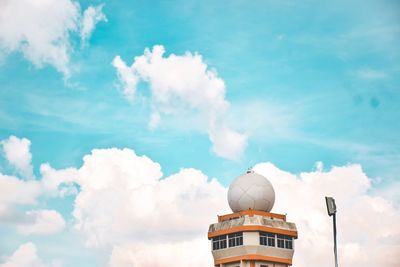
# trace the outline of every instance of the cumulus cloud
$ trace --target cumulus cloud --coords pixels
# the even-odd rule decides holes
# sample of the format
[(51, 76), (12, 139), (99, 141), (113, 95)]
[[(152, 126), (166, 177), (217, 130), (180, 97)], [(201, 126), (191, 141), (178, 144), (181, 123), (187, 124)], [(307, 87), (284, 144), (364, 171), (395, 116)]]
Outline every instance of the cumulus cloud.
[[(229, 213), (226, 197), (227, 190), (215, 179), (210, 179), (199, 170), (185, 169), (167, 177), (163, 176), (160, 165), (147, 157), (137, 155), (132, 149), (94, 149), (83, 158), (83, 165), (76, 169), (55, 170), (48, 164), (41, 164), (42, 181), (24, 181), (12, 176), (0, 175), (0, 216), (2, 208), (18, 204), (34, 204), (39, 194), (58, 195), (64, 184), (76, 183), (79, 189), (74, 205), (73, 214), (75, 230), (85, 238), (86, 245), (109, 253), (109, 265), (121, 267), (128, 266), (209, 266), (212, 262), (209, 242), (206, 237), (208, 225), (216, 221), (216, 214)], [(326, 212), (324, 196), (334, 196), (338, 207), (339, 259), (341, 266), (347, 267), (361, 264), (374, 266), (383, 265), (393, 267), (400, 265), (400, 230), (397, 226), (400, 222), (399, 206), (389, 197), (372, 187), (371, 181), (359, 165), (354, 164), (328, 169), (319, 161), (313, 171), (295, 174), (279, 169), (271, 163), (259, 163), (253, 169), (271, 180), (277, 195), (273, 212), (288, 214), (288, 220), (296, 223), (300, 235), (295, 247), (294, 266), (333, 266), (332, 223)], [(18, 232), (24, 234), (48, 234), (62, 230), (65, 226), (64, 219), (56, 211), (46, 210), (29, 211), (16, 223)], [(27, 266), (42, 266), (40, 262), (34, 265), (29, 259), (37, 259), (30, 244), (31, 256), (27, 256)], [(17, 250), (8, 260), (5, 266), (16, 266)], [(399, 188), (399, 184), (394, 184), (391, 188)]]
[[(10, 176), (0, 173), (0, 190), (2, 193), (0, 196), (0, 203), (34, 204), (36, 199), (40, 194), (44, 194), (52, 196), (62, 196), (76, 192), (74, 181), (76, 180), (78, 174), (76, 168), (67, 168), (59, 170), (56, 170), (51, 167), (49, 163), (43, 163), (40, 167), (41, 180), (28, 179), (28, 181), (22, 180), (15, 176)], [(32, 155), (30, 149), (31, 141), (25, 138), (19, 138), (15, 136), (11, 136), (4, 140), (0, 141), (0, 145), (2, 145), (4, 156), (7, 161), (15, 170), (18, 175), (23, 178), (34, 178), (33, 172), (32, 159)]]
[(247, 139), (245, 135), (237, 132), (228, 127), (225, 122), (224, 117), (229, 105), (225, 97), (225, 83), (218, 75), (215, 70), (210, 69), (199, 54), (194, 54), (187, 52), (183, 55), (174, 55), (164, 56), (165, 50), (163, 46), (157, 45), (151, 50), (146, 48), (144, 54), (134, 58), (133, 64), (129, 67), (119, 56), (115, 57), (112, 64), (116, 69), (123, 88), (124, 95), (132, 101), (136, 94), (138, 82), (143, 81), (148, 83), (151, 91), (151, 104), (153, 112), (149, 125), (153, 128), (157, 126), (160, 121), (161, 115), (178, 115), (183, 113), (187, 121), (192, 111), (198, 112), (206, 121), (195, 121), (198, 125), (197, 129), (207, 132), (213, 145), (213, 150), (217, 155), (229, 159), (238, 159), (242, 154), (245, 148)]
[(13, 223), (25, 221), (25, 216), (15, 208), (19, 205), (33, 205), (37, 203), (37, 199), (40, 195), (42, 191), (41, 186), (39, 182), (35, 180), (22, 180), (14, 176), (5, 175), (0, 172), (0, 223)]
[[(38, 198), (42, 196), (62, 196), (76, 193), (76, 188), (74, 182), (77, 176), (77, 170), (73, 168), (58, 170), (54, 169), (47, 163), (41, 165), (40, 171), (42, 178), (41, 180), (29, 179), (28, 180), (0, 173), (0, 219), (1, 223), (10, 223), (17, 226), (17, 231), (22, 234), (26, 235), (35, 234), (49, 234), (57, 232), (61, 230), (65, 227), (65, 221), (59, 213), (53, 210), (34, 210), (23, 212), (18, 208), (24, 205), (35, 206), (38, 202)], [(30, 147), (31, 142), (28, 139), (12, 136), (0, 142), (3, 147), (4, 155), (7, 160), (16, 170), (22, 177), (33, 178)]]
[(383, 196), (371, 196), (368, 192), (372, 189), (370, 180), (363, 171), (360, 165), (355, 164), (339, 167), (334, 167), (330, 170), (324, 172), (320, 167), (315, 171), (302, 173), (297, 175), (281, 170), (269, 162), (255, 165), (254, 170), (270, 179), (276, 191), (276, 197), (275, 206), (273, 211), (288, 214), (288, 219), (296, 223), (300, 237), (296, 242), (296, 250), (294, 258), (294, 266), (300, 267), (311, 266), (333, 266), (332, 225), (331, 218), (327, 214), (324, 198), (326, 196), (334, 196), (338, 209), (338, 223), (339, 261), (341, 266), (369, 265), (374, 266), (384, 265), (389, 266), (399, 266), (400, 262), (399, 252), (400, 248), (400, 213), (391, 202)]
[(44, 235), (56, 233), (60, 231), (65, 228), (65, 222), (61, 214), (54, 210), (34, 210), (26, 212), (24, 222), (17, 225), (17, 230), (20, 234), (27, 235), (33, 235), (31, 234), (40, 235)]
[(26, 59), (33, 63), (36, 67), (40, 68), (46, 65), (50, 65), (54, 67), (67, 78), (70, 76), (70, 55), (72, 51), (71, 39), (71, 35), (81, 32), (82, 38), (86, 40), (90, 35), (96, 23), (100, 20), (104, 20), (105, 16), (101, 12), (101, 7), (94, 7), (90, 6), (82, 17), (80, 6), (78, 2), (71, 0), (20, 0), (18, 1), (7, 0), (0, 2), (0, 54), (4, 55), (15, 52), (21, 52)]
[[(177, 173), (163, 178), (160, 165), (145, 156), (140, 156), (130, 149), (96, 149), (84, 157), (81, 168), (54, 169), (47, 162), (40, 167), (41, 180), (22, 181), (16, 177), (0, 174), (0, 218), (15, 225), (18, 233), (25, 235), (53, 234), (65, 228), (66, 224), (61, 214), (54, 210), (31, 210), (27, 212), (18, 212), (15, 205), (35, 205), (39, 196), (62, 196), (61, 191), (77, 183), (79, 191), (75, 199), (73, 214), (75, 228), (86, 240), (87, 246), (102, 249), (109, 249), (111, 266), (128, 266), (134, 264), (141, 266), (162, 266), (174, 264), (181, 266), (203, 266), (212, 261), (207, 236), (208, 224), (216, 219), (216, 214), (227, 212), (226, 189), (215, 179), (210, 179), (199, 170), (191, 169), (182, 169)], [(160, 253), (158, 260), (153, 257), (152, 250)], [(185, 255), (177, 258), (177, 253), (186, 249)], [(16, 264), (11, 258), (7, 264)], [(29, 261), (28, 266), (40, 266), (33, 264)]]
[[(207, 231), (209, 223), (215, 220), (218, 213), (227, 211), (226, 190), (216, 179), (209, 180), (202, 172), (192, 169), (184, 169), (173, 175), (164, 178), (159, 164), (144, 156), (137, 156), (133, 150), (127, 149), (105, 149), (101, 150), (93, 150), (91, 154), (84, 157), (84, 164), (79, 170), (78, 182), (81, 190), (75, 200), (74, 215), (76, 222), (75, 228), (86, 237), (88, 246), (100, 248), (108, 247), (112, 248), (111, 266), (165, 266), (169, 265), (184, 266), (191, 262), (194, 266), (204, 266), (205, 262), (212, 262), (207, 239)], [(187, 254), (183, 256), (180, 249), (185, 248)]]
[(57, 212), (53, 210), (33, 210), (25, 212), (21, 212), (18, 208), (18, 206), (25, 205), (31, 206), (36, 205), (40, 196), (47, 192), (44, 188), (44, 184), (39, 181), (32, 180), (26, 181), (16, 178), (18, 177), (4, 175), (0, 173), (0, 223), (10, 223), (16, 226), (18, 232), (25, 235), (38, 234), (51, 234), (61, 231), (65, 226), (65, 222), (62, 216)]
[(82, 43), (84, 44), (91, 36), (91, 35), (95, 28), (96, 24), (102, 21), (107, 21), (106, 17), (102, 11), (102, 9), (104, 5), (100, 5), (95, 7), (91, 6), (90, 6), (85, 10), (83, 14), (82, 25), (80, 34)]
[(73, 195), (77, 193), (77, 189), (75, 185), (75, 181), (77, 180), (78, 173), (76, 168), (68, 168), (57, 170), (51, 167), (49, 163), (45, 163), (40, 166), (40, 171), (42, 179), (41, 180), (41, 187), (44, 194), (55, 197), (59, 196), (63, 197), (67, 195)]
[(17, 249), (12, 255), (7, 258), (6, 262), (0, 265), (0, 267), (56, 267), (62, 267), (61, 263), (57, 261), (46, 263), (37, 255), (37, 249), (34, 243), (29, 242), (24, 244), (17, 248)]
[(36, 204), (36, 198), (40, 195), (41, 191), (41, 187), (39, 182), (31, 180), (29, 181), (25, 181), (13, 176), (4, 175), (0, 172), (0, 211), (3, 205), (4, 208), (15, 204)]
[[(209, 244), (205, 236), (209, 224), (216, 221), (215, 215), (227, 213), (226, 189), (214, 180), (208, 181), (207, 177), (198, 170), (184, 169), (176, 174), (163, 178), (158, 164), (143, 156), (139, 157), (130, 149), (111, 149), (107, 150), (95, 150), (84, 158), (84, 164), (79, 170), (79, 182), (82, 190), (77, 197), (74, 212), (77, 230), (85, 236), (89, 247), (111, 247), (110, 266), (164, 266), (172, 264), (176, 266), (209, 266), (212, 262)], [(281, 170), (269, 162), (255, 165), (255, 171), (269, 178), (277, 191), (274, 212), (287, 213), (289, 220), (296, 223), (299, 231), (294, 262), (297, 267), (315, 265), (324, 266), (333, 261), (332, 234), (331, 218), (327, 214), (323, 196), (334, 196), (339, 208), (338, 221), (340, 262), (342, 266), (352, 266), (361, 262), (374, 266), (383, 263), (388, 266), (398, 266), (400, 259), (397, 255), (400, 247), (400, 231), (397, 226), (400, 222), (400, 213), (393, 203), (381, 196), (373, 196), (369, 193), (372, 188), (370, 180), (358, 164), (337, 167), (324, 171), (322, 162), (318, 162), (314, 171), (307, 172), (297, 175)]]
[(194, 240), (175, 242), (162, 243), (158, 242), (147, 244), (143, 243), (140, 245), (131, 245), (117, 246), (113, 248), (111, 257), (110, 258), (110, 267), (124, 267), (141, 266), (162, 267), (170, 265), (177, 266), (185, 266), (202, 267), (211, 266), (213, 261), (209, 248), (210, 248), (209, 242), (206, 238), (202, 237)]
[(10, 138), (0, 141), (3, 148), (4, 155), (7, 160), (15, 169), (19, 174), (26, 178), (33, 178), (33, 168), (31, 163), (32, 157), (30, 150), (31, 141), (25, 138), (20, 138), (13, 136), (8, 137)]

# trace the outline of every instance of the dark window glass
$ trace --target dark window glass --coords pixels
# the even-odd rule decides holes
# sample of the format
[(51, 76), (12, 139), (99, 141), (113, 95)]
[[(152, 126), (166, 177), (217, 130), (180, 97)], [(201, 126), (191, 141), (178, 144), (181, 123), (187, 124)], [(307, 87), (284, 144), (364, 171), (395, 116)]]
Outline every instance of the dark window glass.
[(293, 249), (293, 238), (288, 236), (285, 236), (285, 248), (289, 249)]
[(212, 240), (213, 246), (212, 244), (213, 250), (215, 250), (222, 249), (227, 247), (227, 242), (226, 237), (227, 239), (226, 235), (224, 235), (222, 236), (214, 237)]
[(260, 244), (266, 246), (267, 244), (267, 240), (266, 233), (260, 232)]
[(275, 234), (263, 232), (260, 232), (260, 244), (263, 245), (268, 246), (275, 247)]
[(220, 248), (222, 249), (227, 247), (227, 243), (226, 238), (220, 241)]
[(285, 248), (285, 236), (283, 235), (277, 235), (277, 247), (281, 248)]
[(275, 247), (275, 234), (268, 234), (267, 238), (268, 244), (268, 246)]
[(239, 236), (237, 244), (239, 247), (239, 245), (243, 245), (243, 236)]
[(241, 231), (240, 233), (236, 233), (230, 234), (228, 236), (228, 241), (229, 247), (233, 247), (243, 245), (243, 234)]

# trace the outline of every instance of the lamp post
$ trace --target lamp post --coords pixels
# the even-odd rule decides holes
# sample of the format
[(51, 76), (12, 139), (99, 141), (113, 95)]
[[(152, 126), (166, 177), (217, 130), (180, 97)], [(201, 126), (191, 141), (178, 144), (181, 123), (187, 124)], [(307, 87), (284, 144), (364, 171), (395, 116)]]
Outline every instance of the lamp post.
[(336, 211), (337, 211), (335, 202), (334, 198), (330, 197), (325, 197), (327, 208), (328, 214), (329, 216), (333, 216), (333, 227), (334, 243), (334, 247), (335, 263), (335, 267), (338, 267), (337, 248), (336, 228)]

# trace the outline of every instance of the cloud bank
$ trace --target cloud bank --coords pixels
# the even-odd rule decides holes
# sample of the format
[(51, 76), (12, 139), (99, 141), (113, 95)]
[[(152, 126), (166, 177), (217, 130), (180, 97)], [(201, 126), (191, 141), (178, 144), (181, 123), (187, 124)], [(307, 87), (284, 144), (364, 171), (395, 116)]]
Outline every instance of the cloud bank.
[(21, 52), (25, 58), (39, 68), (49, 64), (55, 68), (67, 78), (71, 75), (70, 56), (73, 49), (71, 40), (71, 36), (75, 34), (80, 34), (82, 41), (87, 41), (91, 34), (97, 22), (105, 20), (105, 15), (101, 12), (102, 5), (96, 7), (90, 6), (82, 15), (80, 6), (77, 1), (69, 0), (20, 0), (18, 1), (7, 0), (0, 2), (0, 55), (7, 55), (14, 52)]
[[(216, 221), (215, 215), (228, 212), (227, 208), (226, 191), (216, 180), (207, 181), (207, 177), (197, 170), (185, 169), (174, 175), (161, 179), (160, 166), (146, 157), (139, 157), (131, 150), (94, 150), (91, 155), (85, 156), (83, 166), (79, 169), (82, 188), (82, 192), (78, 195), (74, 212), (77, 221), (76, 228), (87, 237), (88, 245), (95, 246), (111, 245), (110, 266), (165, 266), (173, 264), (177, 266), (209, 266), (212, 262), (209, 243), (205, 236), (208, 225)], [(370, 180), (363, 171), (360, 165), (354, 164), (336, 167), (324, 172), (322, 163), (318, 163), (318, 168), (314, 171), (295, 174), (280, 169), (270, 162), (255, 165), (255, 171), (269, 178), (273, 184), (277, 193), (274, 212), (287, 213), (289, 220), (297, 224), (299, 235), (296, 245), (294, 262), (296, 267), (317, 266), (331, 266), (333, 262), (332, 233), (331, 218), (327, 215), (324, 199), (326, 195), (335, 197), (339, 208), (338, 220), (339, 238), (339, 259), (342, 266), (348, 267), (360, 264), (395, 266), (400, 264), (398, 253), (400, 246), (400, 212), (391, 201), (383, 196), (373, 196), (368, 193), (372, 188)], [(99, 205), (108, 207), (101, 210), (94, 208)]]
[[(338, 251), (340, 265), (347, 267), (367, 264), (371, 266), (400, 266), (400, 230), (398, 226), (400, 222), (400, 212), (391, 201), (383, 196), (373, 196), (368, 193), (372, 189), (371, 181), (363, 171), (360, 165), (355, 164), (339, 167), (334, 167), (328, 171), (323, 171), (320, 162), (316, 171), (302, 173), (297, 175), (282, 170), (270, 163), (261, 163), (254, 166), (255, 171), (270, 179), (277, 193), (273, 212), (288, 213), (288, 220), (296, 222), (300, 238), (296, 241), (294, 262), (296, 267), (315, 266), (333, 266), (332, 223), (331, 218), (327, 214), (324, 198), (326, 196), (334, 196), (338, 209)], [(394, 187), (400, 187), (397, 183)]]
[[(0, 174), (0, 207), (6, 207), (10, 210), (17, 205), (34, 205), (40, 195), (62, 197), (61, 192), (72, 183), (79, 185), (74, 203), (72, 227), (85, 241), (87, 247), (109, 254), (108, 262), (104, 265), (121, 267), (130, 266), (159, 267), (171, 265), (204, 267), (212, 264), (210, 245), (207, 236), (208, 225), (217, 221), (217, 215), (229, 212), (226, 196), (227, 190), (215, 178), (211, 179), (197, 169), (183, 169), (169, 176), (163, 176), (160, 165), (148, 157), (137, 155), (133, 149), (95, 149), (89, 154), (84, 156), (82, 167), (57, 170), (46, 164), (42, 164), (41, 171), (42, 179), (37, 181), (24, 181), (12, 176)], [(322, 163), (318, 161), (316, 170), (295, 174), (280, 169), (270, 162), (256, 164), (254, 170), (268, 178), (275, 188), (276, 200), (272, 212), (288, 214), (288, 220), (296, 223), (300, 237), (295, 244), (294, 267), (319, 266), (333, 266), (332, 229), (331, 218), (327, 214), (323, 196), (334, 196), (338, 207), (339, 259), (340, 265), (346, 267), (362, 264), (373, 266), (385, 265), (391, 267), (399, 266), (400, 236), (400, 209), (385, 195), (378, 196), (371, 184), (371, 180), (357, 163), (334, 167), (325, 171)], [(52, 234), (65, 228), (65, 222), (56, 211), (37, 209), (25, 214), (25, 226), (20, 220), (16, 229), (20, 234)], [(2, 266), (47, 266), (36, 256), (36, 247), (32, 244), (24, 244)], [(39, 264), (16, 265), (22, 252), (27, 253), (26, 261)], [(18, 192), (21, 198), (7, 192)], [(397, 183), (391, 187), (400, 188)]]
[[(215, 219), (217, 213), (226, 210), (226, 189), (215, 179), (209, 180), (202, 172), (192, 169), (184, 169), (173, 175), (166, 177), (162, 176), (160, 165), (145, 156), (137, 156), (133, 150), (127, 149), (95, 149), (91, 154), (84, 157), (84, 164), (79, 170), (79, 176), (78, 180), (81, 190), (76, 199), (73, 213), (76, 221), (75, 228), (86, 237), (88, 246), (98, 248), (111, 247), (111, 254), (110, 265), (115, 266), (160, 266), (173, 265), (186, 266), (190, 263), (195, 266), (204, 266), (211, 262), (211, 256), (206, 235), (209, 222)], [(177, 258), (180, 248), (184, 248), (185, 255), (179, 259)], [(160, 253), (156, 258), (153, 253)]]
[[(247, 136), (231, 129), (226, 123), (224, 117), (230, 105), (225, 98), (225, 83), (218, 75), (215, 70), (210, 69), (199, 54), (194, 54), (187, 52), (183, 55), (174, 55), (164, 56), (165, 50), (163, 46), (157, 45), (151, 50), (146, 48), (143, 55), (135, 57), (130, 67), (117, 55), (112, 63), (116, 70), (123, 89), (123, 94), (132, 102), (137, 94), (137, 85), (142, 81), (148, 84), (151, 92), (150, 100), (152, 112), (149, 124), (151, 128), (157, 127), (160, 122), (162, 115), (168, 115), (182, 117), (185, 122), (189, 120), (198, 125), (197, 129), (207, 133), (213, 145), (211, 150), (221, 157), (234, 160), (240, 158), (246, 146)], [(192, 112), (198, 113), (202, 119), (193, 121)]]

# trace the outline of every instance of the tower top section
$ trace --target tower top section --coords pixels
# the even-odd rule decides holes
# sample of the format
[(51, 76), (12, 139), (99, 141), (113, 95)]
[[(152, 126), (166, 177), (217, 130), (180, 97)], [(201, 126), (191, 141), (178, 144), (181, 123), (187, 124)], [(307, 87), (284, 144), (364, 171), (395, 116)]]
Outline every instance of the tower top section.
[(246, 173), (238, 177), (233, 181), (229, 187), (228, 194), (228, 201), (229, 205), (233, 212), (238, 212), (248, 210), (256, 210), (261, 211), (270, 212), (273, 207), (275, 200), (275, 192), (272, 185), (269, 180), (265, 177), (261, 175), (256, 173), (250, 168)]

